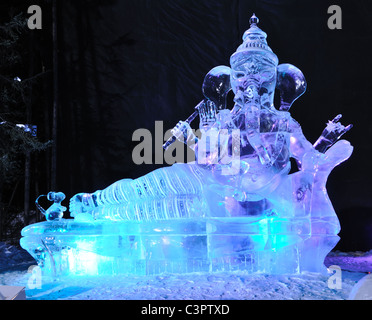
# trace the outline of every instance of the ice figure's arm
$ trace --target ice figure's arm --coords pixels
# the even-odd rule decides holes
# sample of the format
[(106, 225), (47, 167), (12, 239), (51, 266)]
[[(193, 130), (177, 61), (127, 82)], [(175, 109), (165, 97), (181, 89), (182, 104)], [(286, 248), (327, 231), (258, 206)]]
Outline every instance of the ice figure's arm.
[(343, 115), (339, 115), (332, 120), (328, 122), (327, 126), (317, 141), (312, 145), (304, 136), (301, 129), (300, 125), (293, 119), (291, 119), (290, 124), (290, 133), (291, 131), (290, 146), (291, 156), (296, 159), (299, 169), (301, 169), (302, 165), (302, 160), (305, 154), (313, 153), (315, 155), (316, 153), (318, 157), (326, 152), (328, 148), (329, 148), (340, 139), (342, 135), (349, 131), (353, 127), (351, 124), (345, 127), (339, 121)]
[(299, 169), (302, 170), (302, 164), (305, 153), (306, 154), (312, 153), (316, 154), (320, 154), (308, 140), (306, 139), (298, 122), (291, 118), (290, 121), (290, 134), (291, 132), (290, 141), (290, 151), (291, 155), (296, 161)]
[[(291, 129), (290, 148), (291, 156), (296, 159), (299, 170), (309, 171), (318, 170), (320, 165), (323, 168), (329, 168), (329, 172), (334, 167), (343, 161), (344, 161), (351, 155), (352, 149), (347, 141), (339, 141), (337, 149), (335, 144), (340, 138), (341, 136), (352, 128), (352, 125), (344, 126), (337, 122), (341, 119), (341, 114), (328, 123), (327, 127), (323, 132), (321, 136), (314, 145), (307, 141), (302, 132), (300, 125), (295, 120), (291, 119)], [(330, 152), (326, 152), (328, 148)]]

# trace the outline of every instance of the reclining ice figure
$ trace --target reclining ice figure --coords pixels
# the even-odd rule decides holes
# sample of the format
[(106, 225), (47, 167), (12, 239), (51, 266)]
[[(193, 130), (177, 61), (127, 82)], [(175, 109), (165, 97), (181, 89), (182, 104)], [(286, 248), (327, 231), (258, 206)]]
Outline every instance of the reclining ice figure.
[[(79, 193), (70, 200), (70, 213), (77, 220), (148, 221), (216, 217), (264, 217), (293, 218), (310, 216), (331, 216), (335, 215), (325, 188), (328, 175), (335, 166), (349, 158), (354, 148), (345, 140), (337, 141), (351, 126), (345, 127), (339, 123), (340, 116), (329, 122), (318, 141), (313, 146), (304, 136), (300, 126), (290, 115), (288, 111), (292, 104), (306, 89), (306, 83), (301, 71), (291, 65), (278, 65), (278, 59), (266, 42), (267, 35), (258, 27), (258, 19), (254, 16), (250, 19), (251, 27), (244, 34), (243, 43), (231, 57), (231, 68), (220, 67), (221, 73), (216, 75), (218, 99), (207, 100), (198, 107), (202, 132), (208, 139), (198, 138), (194, 135), (188, 122), (180, 122), (172, 132), (176, 138), (190, 145), (190, 141), (196, 141), (192, 146), (197, 156), (194, 163), (178, 164), (156, 170), (135, 180), (127, 179), (119, 181), (105, 189), (90, 193)], [(226, 96), (226, 88), (231, 88), (235, 94), (233, 110), (225, 109), (223, 103), (219, 104)], [(274, 89), (279, 89), (281, 96), (280, 111), (274, 107)], [(291, 168), (290, 157), (296, 160), (299, 171), (293, 174), (289, 174)]]

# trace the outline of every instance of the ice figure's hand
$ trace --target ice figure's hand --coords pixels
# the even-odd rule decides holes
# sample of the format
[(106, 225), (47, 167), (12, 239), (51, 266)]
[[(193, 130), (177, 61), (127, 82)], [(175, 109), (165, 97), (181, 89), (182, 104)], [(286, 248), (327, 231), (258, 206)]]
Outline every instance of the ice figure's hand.
[(217, 109), (215, 104), (211, 101), (210, 100), (206, 100), (198, 109), (199, 110), (200, 122), (200, 126), (201, 128), (208, 127), (212, 125), (216, 122), (217, 118)]
[(236, 129), (236, 125), (234, 124), (231, 112), (229, 109), (224, 109), (219, 112), (217, 116), (217, 122), (220, 124), (218, 125), (220, 129), (224, 129), (228, 128), (232, 129)]
[(333, 119), (333, 120), (328, 122), (327, 126), (324, 130), (319, 138), (315, 143), (314, 145), (313, 145), (315, 149), (322, 153), (325, 153), (327, 149), (335, 143), (347, 132), (353, 127), (351, 124), (345, 127), (338, 121), (341, 119), (342, 115), (338, 115), (338, 116)]
[(342, 135), (349, 131), (349, 130), (354, 126), (350, 124), (346, 127), (341, 124), (342, 123), (337, 122), (341, 119), (342, 115), (341, 114), (337, 116), (333, 119), (334, 120), (328, 122), (327, 126), (323, 132), (322, 135), (324, 138), (334, 143), (335, 142), (340, 139)]
[(183, 143), (187, 143), (190, 139), (195, 138), (195, 136), (191, 128), (189, 123), (184, 121), (179, 121), (175, 128), (172, 129), (171, 132), (174, 137), (178, 140)]
[(319, 138), (314, 145), (314, 148), (323, 153), (331, 146), (336, 142), (347, 132), (353, 127), (351, 124), (345, 127), (341, 123), (337, 122), (341, 119), (342, 115), (337, 115), (333, 120), (328, 122), (327, 126), (324, 130)]

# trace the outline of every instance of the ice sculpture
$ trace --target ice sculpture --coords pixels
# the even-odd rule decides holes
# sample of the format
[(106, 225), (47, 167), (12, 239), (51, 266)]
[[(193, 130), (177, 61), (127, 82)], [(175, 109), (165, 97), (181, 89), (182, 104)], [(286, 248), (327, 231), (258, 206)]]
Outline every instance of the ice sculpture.
[[(62, 201), (66, 198), (65, 194), (64, 194), (60, 192), (59, 193), (53, 192), (49, 192), (47, 196), (43, 195), (39, 196), (35, 202), (35, 203), (37, 207), (45, 216), (47, 221), (53, 221), (62, 219), (63, 215), (63, 213), (68, 209), (65, 207), (61, 205)], [(39, 199), (43, 197), (47, 197), (48, 200), (53, 202), (53, 204), (46, 210), (41, 207), (39, 203)]]
[[(324, 258), (339, 240), (340, 225), (326, 191), (326, 181), (333, 168), (350, 157), (353, 147), (345, 140), (337, 141), (352, 127), (339, 124), (341, 114), (331, 121), (313, 146), (304, 136), (300, 126), (289, 114), (292, 103), (306, 91), (306, 82), (301, 70), (289, 64), (278, 65), (278, 59), (266, 42), (267, 36), (258, 26), (259, 19), (253, 14), (250, 29), (243, 35), (243, 43), (231, 57), (231, 67), (221, 66), (215, 68), (206, 76), (203, 87), (204, 100), (196, 107), (196, 112), (186, 121), (181, 121), (172, 131), (174, 136), (164, 145), (166, 149), (177, 139), (188, 144), (195, 152), (197, 161), (159, 169), (135, 180), (127, 179), (119, 181), (103, 190), (75, 195), (70, 201), (70, 210), (73, 220), (58, 219), (30, 226), (22, 231), (21, 245), (31, 253), (46, 272), (51, 271), (55, 274), (153, 274), (165, 272), (179, 272), (237, 270), (275, 274), (322, 271)], [(197, 137), (191, 129), (190, 124), (198, 114), (200, 118), (201, 137)], [(226, 96), (231, 89), (235, 94), (233, 110), (226, 109)], [(278, 111), (274, 106), (275, 88), (280, 92), (281, 104)], [(299, 171), (290, 175), (291, 157), (296, 160)]]

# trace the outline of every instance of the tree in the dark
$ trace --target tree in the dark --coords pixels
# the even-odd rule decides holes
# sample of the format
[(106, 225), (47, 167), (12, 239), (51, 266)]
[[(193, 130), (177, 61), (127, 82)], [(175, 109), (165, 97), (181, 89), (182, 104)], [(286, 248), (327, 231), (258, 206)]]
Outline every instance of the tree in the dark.
[[(11, 17), (10, 21), (0, 25), (0, 240), (12, 236), (12, 230), (17, 229), (15, 225), (29, 222), (30, 206), (29, 207), (31, 182), (30, 177), (31, 157), (36, 153), (46, 149), (51, 142), (41, 143), (32, 129), (33, 121), (33, 105), (40, 104), (40, 100), (36, 101), (33, 97), (41, 87), (40, 82), (48, 73), (45, 69), (38, 72), (31, 51), (27, 44), (29, 43), (27, 23), (27, 18), (23, 12)], [(38, 107), (35, 113), (40, 113), (42, 108)], [(22, 185), (24, 186), (22, 194)]]

